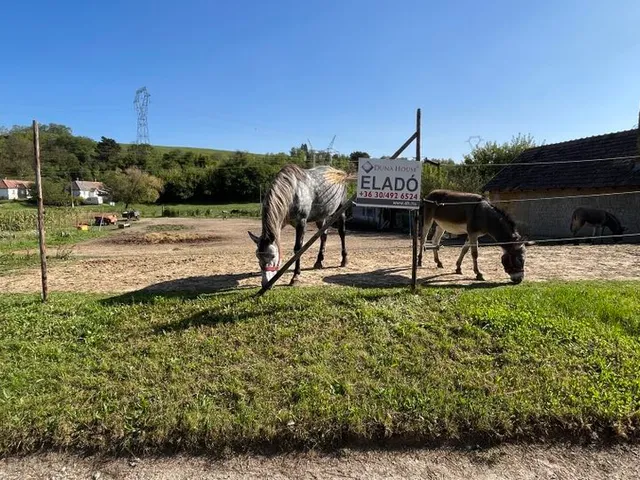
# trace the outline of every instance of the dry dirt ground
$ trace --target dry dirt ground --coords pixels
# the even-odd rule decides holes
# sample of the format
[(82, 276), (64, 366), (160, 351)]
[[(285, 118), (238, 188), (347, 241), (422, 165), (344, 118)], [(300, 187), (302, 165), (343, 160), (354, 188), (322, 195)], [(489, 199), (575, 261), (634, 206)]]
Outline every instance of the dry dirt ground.
[(164, 479), (168, 480), (189, 479), (226, 479), (230, 480), (256, 478), (273, 480), (282, 479), (509, 479), (637, 479), (640, 475), (640, 447), (618, 447), (606, 450), (599, 450), (562, 446), (504, 446), (498, 448), (465, 452), (441, 449), (435, 450), (377, 451), (342, 451), (339, 455), (299, 454), (272, 457), (250, 456), (238, 456), (225, 460), (214, 460), (201, 457), (129, 458), (116, 459), (82, 458), (70, 455), (50, 454), (0, 460), (0, 480), (50, 479), (54, 480), (105, 479)]
[[(155, 292), (172, 291), (211, 292), (242, 287), (255, 287), (261, 285), (254, 246), (246, 231), (260, 232), (260, 221), (251, 219), (148, 219), (135, 224), (131, 229), (116, 232), (111, 236), (79, 244), (74, 248), (71, 260), (52, 263), (49, 270), (49, 288), (53, 291), (68, 291), (116, 293), (143, 290)], [(410, 282), (411, 240), (408, 235), (397, 235), (348, 232), (347, 243), (350, 264), (345, 268), (340, 268), (340, 244), (338, 234), (332, 229), (329, 233), (324, 270), (311, 270), (319, 248), (315, 244), (302, 258), (301, 285), (343, 285), (364, 287), (405, 285)], [(592, 279), (640, 279), (640, 245), (607, 245), (533, 246), (528, 249), (525, 281)], [(441, 270), (436, 269), (430, 251), (425, 252), (425, 266), (419, 269), (418, 275), (422, 285), (456, 285), (474, 282), (471, 254), (467, 255), (463, 264), (463, 276), (453, 274), (460, 246), (442, 247), (440, 255), (445, 267)], [(39, 269), (21, 270), (10, 276), (0, 276), (0, 292), (36, 292), (40, 286)], [(488, 283), (509, 283), (500, 263), (500, 251), (498, 247), (484, 247), (480, 249), (479, 264)], [(285, 258), (293, 251), (294, 231), (288, 226), (283, 233)], [(280, 283), (287, 284), (292, 274), (286, 274)], [(309, 227), (307, 239), (316, 230)], [(173, 230), (161, 233), (168, 224)]]

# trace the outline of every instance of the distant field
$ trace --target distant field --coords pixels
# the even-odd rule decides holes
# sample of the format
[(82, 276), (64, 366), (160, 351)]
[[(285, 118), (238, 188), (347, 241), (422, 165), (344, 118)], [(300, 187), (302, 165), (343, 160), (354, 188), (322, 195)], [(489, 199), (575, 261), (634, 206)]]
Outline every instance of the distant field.
[[(230, 157), (236, 150), (223, 150), (207, 148), (189, 147), (174, 146), (170, 146), (152, 145), (154, 149), (162, 154), (166, 153), (170, 151), (178, 149), (185, 152), (189, 151), (198, 154), (204, 154), (208, 155), (217, 154), (224, 158)], [(123, 143), (122, 146), (125, 147), (132, 145)], [(259, 154), (253, 154), (256, 155), (261, 155)]]
[[(260, 213), (260, 203), (239, 203), (237, 204), (183, 204), (149, 205), (137, 204), (131, 205), (130, 209), (138, 210), (143, 217), (159, 217), (163, 216), (178, 217), (223, 217), (225, 212), (232, 217), (258, 217)], [(90, 220), (91, 215), (95, 212), (108, 212), (120, 215), (124, 209), (124, 203), (118, 203), (114, 206), (106, 205), (85, 205), (77, 206), (72, 210), (68, 207), (45, 207), (45, 211), (62, 211), (75, 213), (84, 221)], [(12, 212), (35, 212), (35, 205), (25, 202), (0, 202), (0, 228), (2, 224), (2, 218)]]

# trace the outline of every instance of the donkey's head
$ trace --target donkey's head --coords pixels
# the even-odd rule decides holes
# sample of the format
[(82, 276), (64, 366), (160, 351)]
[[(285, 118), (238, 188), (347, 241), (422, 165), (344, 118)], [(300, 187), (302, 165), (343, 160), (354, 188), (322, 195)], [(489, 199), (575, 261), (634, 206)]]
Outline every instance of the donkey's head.
[(503, 246), (503, 254), (501, 259), (504, 270), (509, 275), (512, 282), (518, 284), (524, 280), (525, 274), (524, 270), (526, 257), (526, 246), (534, 244), (531, 242), (526, 242), (517, 232), (513, 236), (513, 241), (514, 243)]
[(266, 286), (269, 281), (274, 277), (280, 266), (281, 262), (281, 254), (278, 241), (274, 239), (269, 239), (263, 236), (259, 237), (248, 231), (250, 237), (257, 246), (256, 254), (262, 274), (262, 287)]

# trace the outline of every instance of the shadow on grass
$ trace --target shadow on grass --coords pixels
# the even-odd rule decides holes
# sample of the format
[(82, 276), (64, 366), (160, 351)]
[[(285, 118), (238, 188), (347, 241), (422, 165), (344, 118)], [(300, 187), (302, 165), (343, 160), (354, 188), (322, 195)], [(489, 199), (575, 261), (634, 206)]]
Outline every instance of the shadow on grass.
[(359, 273), (349, 273), (327, 276), (322, 280), (326, 283), (344, 286), (362, 288), (395, 288), (410, 285), (411, 279), (404, 275), (399, 275), (396, 273), (406, 271), (406, 267), (397, 267), (395, 268), (388, 268), (376, 270), (371, 272)]
[[(349, 273), (325, 277), (324, 282), (331, 284), (360, 288), (396, 288), (410, 285), (411, 281), (410, 277), (406, 273), (403, 275), (396, 274), (399, 272), (406, 272), (407, 268), (403, 267), (393, 268), (381, 269), (370, 272), (360, 273)], [(484, 289), (512, 285), (510, 281), (502, 282), (483, 282), (469, 279), (465, 280), (455, 273), (441, 273), (422, 278), (418, 278), (418, 284), (423, 287), (434, 288)]]
[(196, 276), (162, 282), (148, 286), (140, 290), (133, 292), (129, 292), (103, 300), (103, 303), (108, 305), (153, 302), (156, 297), (169, 297), (194, 298), (200, 295), (256, 288), (253, 286), (240, 286), (239, 282), (246, 279), (260, 276), (260, 274), (254, 272), (250, 273), (244, 272), (245, 273), (204, 276)]

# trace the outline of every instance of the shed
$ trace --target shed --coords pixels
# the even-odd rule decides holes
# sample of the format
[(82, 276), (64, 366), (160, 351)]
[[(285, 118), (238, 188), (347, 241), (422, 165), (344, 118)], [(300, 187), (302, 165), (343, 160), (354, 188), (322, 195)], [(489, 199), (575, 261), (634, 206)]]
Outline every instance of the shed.
[[(578, 206), (604, 209), (615, 215), (627, 229), (627, 233), (640, 233), (640, 129), (632, 129), (527, 149), (510, 164), (499, 171), (483, 188), (492, 201), (506, 201), (499, 206), (511, 213), (523, 232), (534, 238), (562, 238), (570, 235), (570, 220), (573, 212)], [(547, 200), (522, 201), (543, 198)], [(586, 227), (582, 233), (590, 234)]]

